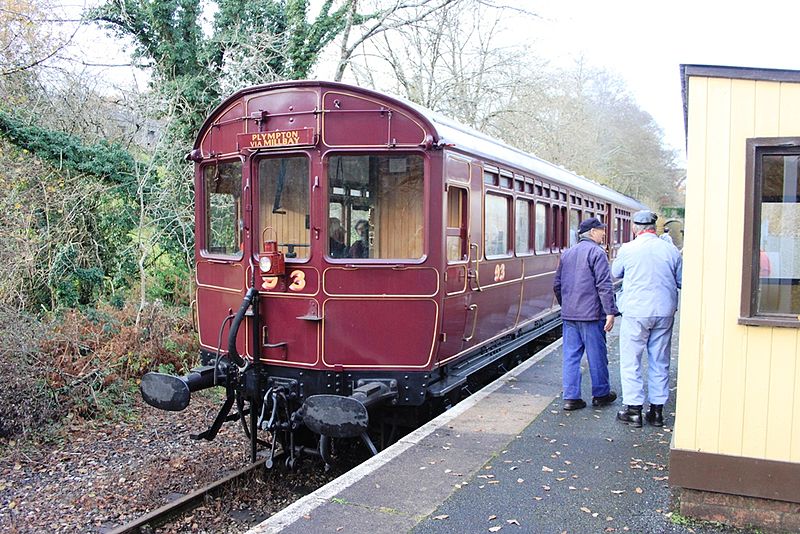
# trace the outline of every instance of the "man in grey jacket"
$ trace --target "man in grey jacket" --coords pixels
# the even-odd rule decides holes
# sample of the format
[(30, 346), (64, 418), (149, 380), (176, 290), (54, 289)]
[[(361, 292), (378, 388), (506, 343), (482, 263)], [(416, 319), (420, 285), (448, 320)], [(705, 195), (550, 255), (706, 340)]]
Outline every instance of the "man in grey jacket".
[(648, 390), (649, 410), (644, 417), (652, 426), (663, 427), (663, 407), (669, 396), (669, 376), (673, 322), (678, 303), (678, 291), (682, 283), (682, 257), (674, 246), (657, 237), (656, 228), (657, 214), (644, 210), (633, 214), (635, 240), (625, 244), (620, 248), (612, 267), (612, 274), (617, 278), (623, 278), (623, 290), (620, 304), (623, 314), (620, 332), (620, 369), (624, 408), (617, 416), (619, 420), (638, 427), (642, 426), (642, 406), (645, 398), (641, 366), (642, 357), (646, 352), (648, 363)]
[(576, 410), (586, 407), (586, 402), (581, 399), (581, 378), (580, 363), (585, 350), (589, 366), (592, 385), (593, 406), (610, 405), (618, 396), (610, 389), (606, 340), (606, 333), (612, 329), (617, 310), (614, 300), (608, 259), (601, 245), (605, 237), (605, 225), (594, 216), (581, 222), (578, 231), (579, 242), (562, 254), (554, 279), (554, 291), (561, 308), (563, 324), (563, 356), (562, 373), (564, 410)]

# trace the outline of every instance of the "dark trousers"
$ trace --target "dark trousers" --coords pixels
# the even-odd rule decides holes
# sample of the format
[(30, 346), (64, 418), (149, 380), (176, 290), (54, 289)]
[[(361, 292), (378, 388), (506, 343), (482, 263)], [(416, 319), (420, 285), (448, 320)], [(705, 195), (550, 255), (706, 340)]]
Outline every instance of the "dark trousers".
[(562, 369), (563, 399), (581, 399), (581, 372), (580, 365), (584, 350), (587, 356), (592, 384), (592, 397), (601, 397), (610, 393), (606, 339), (604, 328), (605, 320), (591, 321), (577, 321), (563, 320), (563, 364)]

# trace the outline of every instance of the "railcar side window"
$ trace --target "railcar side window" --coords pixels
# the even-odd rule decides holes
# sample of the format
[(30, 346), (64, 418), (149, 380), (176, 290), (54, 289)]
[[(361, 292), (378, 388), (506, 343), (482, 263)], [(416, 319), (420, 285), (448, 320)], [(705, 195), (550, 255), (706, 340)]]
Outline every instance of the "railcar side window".
[(576, 209), (572, 209), (570, 213), (569, 232), (569, 246), (575, 245), (578, 240), (578, 232), (581, 216), (581, 212)]
[(485, 257), (507, 255), (509, 251), (509, 197), (487, 194), (485, 201), (485, 226), (484, 230), (485, 242)]
[(424, 233), (424, 165), (422, 156), (397, 154), (387, 155), (346, 155), (329, 157), (327, 168), (329, 189), (328, 238), (327, 255), (333, 258), (373, 259), (419, 259), (423, 256)]
[(448, 262), (466, 261), (468, 253), (466, 240), (467, 220), (467, 193), (466, 189), (451, 186), (448, 190), (447, 199), (446, 249)]
[[(259, 191), (260, 197), (259, 210), (261, 229), (259, 235), (267, 239), (277, 239), (280, 249), (287, 259), (298, 258), (308, 258), (310, 254), (309, 185), (309, 162), (306, 156), (263, 159), (259, 162), (258, 169)], [(263, 241), (259, 237), (260, 245), (263, 250)], [(265, 232), (266, 227), (272, 229)]]
[(515, 235), (515, 251), (517, 255), (525, 255), (529, 254), (531, 249), (530, 244), (530, 201), (519, 199), (516, 200)]
[(547, 231), (548, 225), (547, 220), (548, 210), (546, 204), (538, 203), (536, 204), (535, 227), (535, 249), (537, 253), (549, 252), (549, 248), (547, 245)]
[(211, 164), (204, 168), (205, 244), (205, 250), (210, 253), (225, 255), (241, 255), (241, 242), (240, 221), (242, 216), (241, 211), (241, 194), (242, 166), (240, 161)]

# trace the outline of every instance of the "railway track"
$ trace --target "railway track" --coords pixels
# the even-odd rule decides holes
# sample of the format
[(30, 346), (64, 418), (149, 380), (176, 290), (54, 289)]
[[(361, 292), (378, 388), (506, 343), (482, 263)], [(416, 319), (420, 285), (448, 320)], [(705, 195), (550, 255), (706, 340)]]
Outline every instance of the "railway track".
[(151, 534), (158, 528), (169, 523), (176, 518), (206, 502), (206, 499), (216, 497), (224, 492), (235, 483), (265, 464), (266, 459), (261, 459), (213, 483), (163, 506), (133, 521), (112, 530), (109, 534)]

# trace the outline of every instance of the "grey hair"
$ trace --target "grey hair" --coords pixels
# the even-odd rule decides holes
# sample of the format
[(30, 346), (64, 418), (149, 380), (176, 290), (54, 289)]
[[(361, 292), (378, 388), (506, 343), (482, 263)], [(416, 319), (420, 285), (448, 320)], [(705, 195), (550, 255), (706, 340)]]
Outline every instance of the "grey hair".
[(588, 237), (591, 231), (591, 229), (585, 232), (578, 234), (578, 238), (581, 239)]
[(640, 224), (634, 223), (633, 228), (634, 226), (634, 232), (638, 234), (639, 233), (646, 230), (655, 230), (657, 225), (653, 224)]

